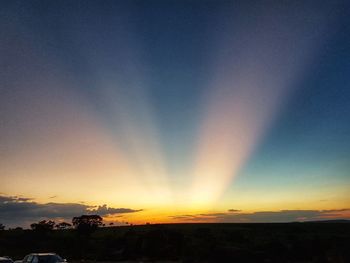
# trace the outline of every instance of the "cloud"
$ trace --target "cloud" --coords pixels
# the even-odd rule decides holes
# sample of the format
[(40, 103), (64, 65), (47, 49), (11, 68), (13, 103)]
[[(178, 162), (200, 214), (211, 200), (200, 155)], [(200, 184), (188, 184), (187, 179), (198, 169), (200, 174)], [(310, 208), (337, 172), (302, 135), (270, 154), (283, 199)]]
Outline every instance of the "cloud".
[(0, 195), (0, 203), (5, 202), (3, 203), (10, 202), (25, 202), (33, 200), (32, 198), (19, 197), (15, 196), (6, 196)]
[(0, 203), (10, 202), (10, 201), (14, 200), (15, 197), (1, 196), (0, 197)]
[(291, 210), (269, 211), (261, 211), (250, 213), (243, 213), (239, 210), (231, 209), (224, 213), (208, 213), (204, 214), (184, 215), (180, 215), (170, 216), (173, 220), (178, 221), (203, 222), (219, 222), (223, 223), (238, 222), (247, 222), (251, 223), (268, 222), (287, 222), (304, 221), (308, 221), (330, 219), (350, 219), (350, 207), (345, 209), (321, 210)]
[(70, 221), (72, 217), (84, 214), (97, 214), (104, 216), (119, 214), (132, 213), (142, 211), (129, 208), (119, 208), (107, 207), (107, 205), (97, 206), (90, 206), (78, 203), (56, 203), (52, 202), (43, 204), (38, 203), (29, 198), (18, 197), (14, 196), (0, 196), (0, 222), (8, 226), (28, 226), (30, 223), (38, 221), (42, 219), (61, 219)]
[(177, 215), (175, 216), (170, 216), (172, 219), (177, 220), (183, 220), (185, 221), (194, 219), (198, 216), (194, 215)]
[(98, 206), (97, 209), (88, 210), (91, 212), (101, 215), (109, 215), (125, 213), (131, 213), (138, 212), (142, 211), (142, 209), (134, 210), (135, 209), (125, 208), (116, 208), (106, 207), (108, 206), (104, 204), (103, 206)]
[(240, 212), (242, 210), (232, 209), (228, 209), (228, 212)]

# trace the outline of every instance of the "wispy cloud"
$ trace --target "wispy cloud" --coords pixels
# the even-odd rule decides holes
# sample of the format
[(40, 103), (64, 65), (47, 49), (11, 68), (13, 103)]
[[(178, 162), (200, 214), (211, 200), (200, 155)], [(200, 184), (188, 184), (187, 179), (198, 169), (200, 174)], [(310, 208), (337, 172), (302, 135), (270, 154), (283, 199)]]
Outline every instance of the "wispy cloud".
[(284, 222), (307, 221), (317, 220), (332, 219), (350, 219), (350, 207), (345, 209), (321, 210), (291, 210), (269, 211), (261, 211), (249, 213), (240, 212), (240, 210), (230, 209), (226, 212), (222, 213), (210, 213), (178, 215), (170, 216), (173, 220), (177, 221), (200, 222), (219, 222), (223, 223), (236, 222), (248, 222), (252, 223), (263, 222)]
[(242, 210), (232, 209), (228, 209), (228, 212), (240, 212)]

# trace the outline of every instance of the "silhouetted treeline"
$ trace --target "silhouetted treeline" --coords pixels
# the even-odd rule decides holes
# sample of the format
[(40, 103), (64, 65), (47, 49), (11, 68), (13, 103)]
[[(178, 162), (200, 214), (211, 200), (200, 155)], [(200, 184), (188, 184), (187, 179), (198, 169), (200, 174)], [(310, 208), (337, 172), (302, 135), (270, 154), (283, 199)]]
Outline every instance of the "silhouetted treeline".
[[(61, 222), (56, 224), (53, 220), (43, 220), (36, 223), (32, 223), (30, 226), (32, 230), (38, 233), (45, 234), (49, 233), (55, 228), (58, 230), (70, 229), (73, 225), (76, 230), (79, 234), (88, 235), (94, 232), (97, 228), (101, 226), (105, 226), (103, 223), (103, 218), (98, 215), (84, 215), (77, 217), (72, 218), (72, 224), (65, 222)], [(0, 230), (2, 230), (6, 227), (0, 224)]]
[(173, 260), (183, 262), (299, 262), (350, 262), (350, 224), (324, 223), (290, 223), (288, 224), (181, 224), (132, 226), (96, 228), (94, 232), (82, 235), (75, 229), (67, 229), (51, 231), (42, 236), (40, 232), (29, 230), (8, 230), (0, 232), (0, 254), (5, 254), (19, 260), (28, 253), (42, 251), (54, 251), (70, 261), (83, 259), (116, 261), (121, 260)]

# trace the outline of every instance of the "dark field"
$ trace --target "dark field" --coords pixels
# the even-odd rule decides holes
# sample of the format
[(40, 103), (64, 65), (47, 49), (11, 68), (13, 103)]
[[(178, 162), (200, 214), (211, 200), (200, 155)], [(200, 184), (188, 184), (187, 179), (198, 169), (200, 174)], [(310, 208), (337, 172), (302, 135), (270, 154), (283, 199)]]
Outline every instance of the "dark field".
[(175, 224), (131, 226), (100, 228), (89, 236), (80, 235), (74, 230), (56, 230), (46, 233), (40, 233), (30, 230), (12, 230), (0, 231), (0, 255), (6, 255), (16, 259), (22, 259), (26, 254), (34, 252), (56, 252), (69, 261), (91, 260), (98, 261), (125, 261), (129, 260), (148, 261), (162, 261), (169, 260), (179, 262), (350, 262), (350, 223), (288, 223), (282, 224)]

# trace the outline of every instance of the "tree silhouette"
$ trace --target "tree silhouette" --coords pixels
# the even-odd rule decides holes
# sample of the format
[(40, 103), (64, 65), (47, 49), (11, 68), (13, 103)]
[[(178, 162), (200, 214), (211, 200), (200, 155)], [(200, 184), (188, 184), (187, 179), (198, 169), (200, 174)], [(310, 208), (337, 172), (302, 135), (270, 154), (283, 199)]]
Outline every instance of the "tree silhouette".
[(57, 229), (60, 230), (67, 229), (71, 228), (72, 225), (66, 222), (61, 222), (55, 225), (56, 230)]
[(4, 225), (0, 223), (0, 231), (5, 229), (5, 226)]
[(78, 233), (86, 235), (88, 235), (94, 232), (99, 226), (103, 225), (103, 218), (98, 215), (83, 215), (79, 217), (74, 217), (72, 220), (73, 226), (77, 229)]
[(48, 220), (43, 220), (36, 223), (34, 223), (30, 225), (31, 229), (37, 232), (46, 233), (52, 231), (54, 227), (55, 223), (55, 222), (51, 220), (47, 221)]

